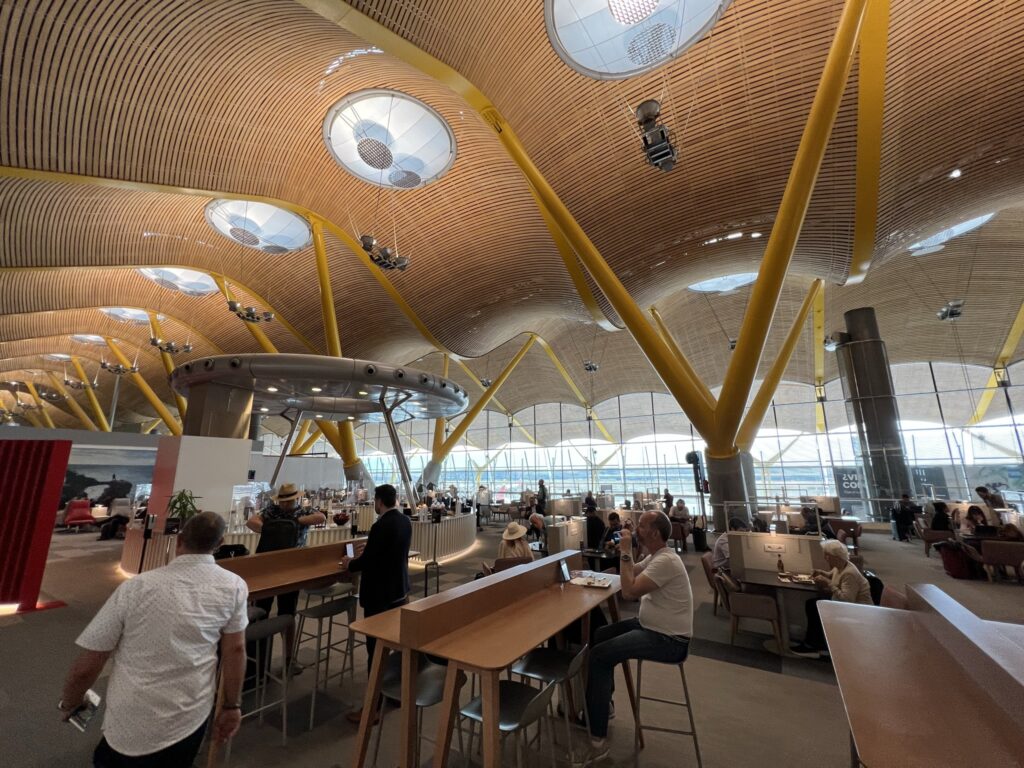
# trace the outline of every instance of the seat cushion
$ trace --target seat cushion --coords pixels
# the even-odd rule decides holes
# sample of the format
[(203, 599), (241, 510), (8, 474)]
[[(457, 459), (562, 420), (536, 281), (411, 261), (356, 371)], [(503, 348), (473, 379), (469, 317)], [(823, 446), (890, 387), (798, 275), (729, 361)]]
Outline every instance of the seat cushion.
[[(520, 682), (501, 680), (499, 684), (499, 729), (503, 732), (511, 732), (518, 728), (524, 712), (531, 701), (542, 692), (538, 689)], [(482, 701), (480, 697), (475, 697), (459, 711), (463, 716), (478, 722), (482, 722)]]

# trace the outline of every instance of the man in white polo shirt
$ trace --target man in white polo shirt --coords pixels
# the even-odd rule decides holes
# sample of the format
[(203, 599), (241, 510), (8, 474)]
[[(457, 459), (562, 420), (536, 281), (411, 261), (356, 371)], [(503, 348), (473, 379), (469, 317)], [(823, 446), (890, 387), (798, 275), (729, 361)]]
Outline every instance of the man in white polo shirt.
[(199, 748), (214, 701), (218, 643), (223, 667), (224, 703), (214, 725), (216, 739), (224, 742), (237, 731), (240, 720), (240, 699), (245, 667), (244, 631), (247, 624), (247, 586), (240, 577), (220, 567), (211, 556), (223, 539), (226, 524), (219, 515), (207, 511), (189, 519), (178, 534), (176, 559), (166, 566), (137, 576), (119, 586), (76, 641), (83, 650), (69, 671), (59, 706), (66, 721), (81, 704), (86, 691), (94, 684), (109, 657), (113, 656), (101, 740), (92, 757), (95, 768), (176, 768), (191, 766)]
[(663, 511), (648, 511), (641, 516), (637, 529), (637, 537), (648, 555), (637, 563), (632, 563), (632, 535), (628, 529), (622, 531), (620, 540), (621, 592), (626, 599), (640, 599), (639, 618), (621, 621), (597, 630), (590, 656), (586, 702), (593, 745), (592, 760), (607, 755), (606, 739), (615, 668), (628, 659), (642, 659), (666, 663), (680, 663), (687, 657), (693, 618), (691, 586), (684, 565), (676, 552), (666, 546), (672, 530), (671, 522)]

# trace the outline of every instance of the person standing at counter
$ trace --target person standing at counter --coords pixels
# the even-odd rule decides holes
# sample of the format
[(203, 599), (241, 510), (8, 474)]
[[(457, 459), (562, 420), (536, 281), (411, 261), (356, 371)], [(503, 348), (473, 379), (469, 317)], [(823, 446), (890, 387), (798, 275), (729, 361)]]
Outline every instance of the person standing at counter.
[[(365, 548), (359, 557), (351, 558), (344, 556), (341, 561), (343, 571), (363, 574), (360, 584), (359, 602), (365, 618), (375, 615), (407, 603), (409, 590), (408, 559), (412, 534), (412, 523), (397, 508), (397, 490), (393, 485), (385, 484), (376, 487), (374, 501), (375, 512), (378, 516), (376, 522), (371, 526)], [(376, 643), (374, 638), (367, 636), (368, 672), (371, 666)], [(358, 724), (362, 715), (362, 710), (349, 712), (346, 717), (349, 721)]]
[(667, 487), (664, 489), (663, 504), (663, 510), (666, 514), (670, 514), (674, 502), (674, 498)]
[(547, 489), (543, 479), (538, 480), (538, 490), (536, 496), (536, 512), (543, 517), (546, 513)]
[(988, 525), (998, 526), (1002, 522), (996, 509), (1006, 508), (1006, 503), (1001, 494), (995, 492), (984, 486), (980, 486), (974, 489), (986, 507), (984, 511)]
[(583, 505), (585, 513), (597, 513), (598, 505), (593, 495), (592, 491), (588, 491), (584, 500)]
[(217, 513), (203, 512), (187, 520), (177, 537), (177, 556), (171, 563), (121, 583), (76, 641), (83, 651), (71, 666), (58, 707), (65, 722), (72, 716), (112, 655), (113, 664), (107, 689), (102, 738), (93, 755), (95, 768), (120, 768), (124, 766), (191, 766), (197, 755), (214, 702), (218, 644), (222, 666), (223, 705), (214, 722), (214, 736), (221, 743), (236, 734), (240, 723), (241, 692), (245, 667), (244, 635), (247, 624), (247, 586), (242, 578), (218, 566), (211, 555), (221, 545), (227, 525)]

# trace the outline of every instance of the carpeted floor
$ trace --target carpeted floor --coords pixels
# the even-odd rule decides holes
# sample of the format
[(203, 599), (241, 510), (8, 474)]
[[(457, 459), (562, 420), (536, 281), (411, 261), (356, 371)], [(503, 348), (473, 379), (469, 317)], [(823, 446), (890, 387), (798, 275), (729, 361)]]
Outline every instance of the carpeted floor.
[[(764, 649), (769, 626), (744, 622), (733, 646), (729, 641), (729, 619), (722, 609), (712, 616), (711, 594), (696, 553), (682, 555), (690, 574), (695, 598), (695, 636), (686, 668), (705, 766), (815, 768), (848, 766), (847, 725), (829, 662), (779, 658)], [(19, 768), (87, 766), (99, 730), (84, 734), (59, 722), (56, 706), (62, 680), (75, 653), (74, 639), (122, 578), (117, 571), (121, 542), (97, 542), (94, 534), (57, 534), (54, 538), (43, 586), (45, 600), (63, 601), (67, 607), (0, 618), (0, 764)], [(271, 712), (262, 726), (248, 721), (233, 744), (233, 766), (348, 766), (356, 730), (342, 715), (360, 703), (365, 675), (365, 654), (358, 650), (355, 677), (334, 682), (317, 700), (316, 728), (307, 732), (311, 672), (295, 677), (290, 698), (288, 747), (281, 747), (280, 716)], [(861, 545), (867, 565), (888, 584), (899, 588), (908, 583), (936, 583), (983, 618), (1024, 623), (1024, 588), (1017, 584), (955, 581), (944, 574), (939, 557), (925, 558), (921, 544), (900, 544), (882, 535), (866, 535)], [(695, 766), (692, 744), (684, 737), (654, 733), (638, 759), (632, 751), (632, 726), (622, 684), (618, 686), (616, 699), (620, 716), (611, 723), (612, 755), (601, 765)], [(470, 580), (496, 550), (501, 527), (487, 527), (470, 555), (442, 565), (441, 590)], [(650, 673), (645, 676), (645, 693), (666, 698), (680, 697), (678, 678)], [(395, 748), (394, 719), (386, 717), (380, 764), (386, 765)], [(649, 717), (679, 723), (681, 710), (654, 704)], [(412, 597), (423, 596), (422, 571), (412, 573)], [(426, 733), (432, 732), (433, 712), (425, 714)]]

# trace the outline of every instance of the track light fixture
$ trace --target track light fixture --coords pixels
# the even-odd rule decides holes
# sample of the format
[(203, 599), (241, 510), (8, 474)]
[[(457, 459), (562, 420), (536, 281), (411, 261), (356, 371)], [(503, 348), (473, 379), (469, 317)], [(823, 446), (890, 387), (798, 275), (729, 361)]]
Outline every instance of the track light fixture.
[(80, 391), (91, 389), (96, 389), (96, 386), (92, 383), (88, 381), (82, 381), (74, 379), (71, 379), (65, 376), (63, 382), (65, 386), (73, 390)]
[(491, 379), (487, 378), (482, 378), (480, 381), (481, 387), (482, 385), (485, 389), (491, 387), (493, 383)]
[(242, 320), (248, 323), (257, 324), (263, 322), (270, 322), (274, 320), (275, 316), (273, 312), (267, 311), (261, 311), (257, 308), (253, 306), (243, 307), (240, 302), (232, 299), (227, 302), (229, 310)]
[(174, 355), (180, 352), (188, 353), (192, 351), (193, 347), (190, 343), (186, 342), (185, 344), (180, 346), (175, 341), (165, 341), (155, 337), (150, 337), (150, 344), (155, 347), (161, 352)]
[(943, 321), (947, 320), (951, 321), (961, 317), (963, 310), (964, 300), (957, 299), (948, 302), (936, 312), (936, 316)]
[(121, 376), (129, 374), (138, 373), (139, 369), (137, 365), (125, 366), (119, 363), (110, 363), (105, 360), (101, 360), (101, 368), (109, 373), (117, 376)]
[(400, 256), (395, 248), (384, 246), (379, 248), (375, 236), (368, 234), (360, 235), (360, 245), (370, 258), (373, 263), (383, 270), (393, 270), (404, 271), (409, 265), (410, 261), (408, 257)]
[(40, 397), (48, 402), (55, 403), (62, 402), (68, 399), (67, 396), (63, 395), (58, 392), (50, 390), (40, 390)]
[(584, 360), (584, 370), (589, 373), (596, 373), (599, 369), (599, 364), (590, 360)]
[(674, 167), (676, 160), (676, 151), (671, 142), (670, 131), (665, 125), (657, 123), (660, 115), (660, 103), (656, 100), (651, 99), (643, 102), (636, 109), (636, 118), (642, 134), (643, 151), (649, 164), (665, 172), (669, 171)]

